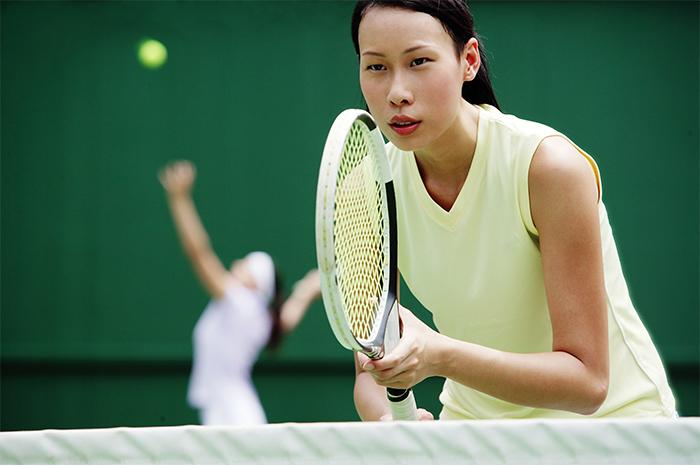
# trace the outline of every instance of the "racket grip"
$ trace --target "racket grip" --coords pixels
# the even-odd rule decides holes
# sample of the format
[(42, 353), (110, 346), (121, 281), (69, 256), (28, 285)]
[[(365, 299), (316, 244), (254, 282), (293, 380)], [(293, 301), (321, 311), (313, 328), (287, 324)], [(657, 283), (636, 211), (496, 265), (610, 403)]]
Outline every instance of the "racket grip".
[(387, 395), (393, 420), (418, 420), (415, 398), (411, 389), (403, 389), (387, 388)]

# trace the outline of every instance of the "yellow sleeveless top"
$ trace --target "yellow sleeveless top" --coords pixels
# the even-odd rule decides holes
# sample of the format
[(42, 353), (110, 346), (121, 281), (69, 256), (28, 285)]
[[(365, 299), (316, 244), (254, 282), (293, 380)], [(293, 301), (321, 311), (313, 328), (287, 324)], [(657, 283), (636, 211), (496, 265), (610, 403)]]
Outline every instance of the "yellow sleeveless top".
[[(544, 137), (562, 134), (546, 126), (507, 115), (488, 105), (480, 105), (478, 133), (473, 161), (464, 185), (450, 211), (446, 211), (433, 201), (423, 185), (413, 153), (401, 151), (389, 142), (387, 148), (396, 188), (400, 272), (413, 294), (432, 313), (435, 324), (441, 333), (454, 338), (509, 352), (527, 353), (552, 351), (552, 335), (536, 229), (529, 213), (528, 173), (533, 154)], [(630, 299), (604, 205), (601, 199), (599, 209), (609, 329), (610, 380), (607, 400), (593, 416), (676, 416), (675, 403), (660, 357)], [(571, 412), (528, 407), (509, 403), (447, 379), (440, 397), (443, 407), (440, 419), (524, 418), (533, 417), (563, 418), (585, 417)], [(587, 158), (600, 184), (598, 168), (593, 159), (574, 144), (580, 153)]]

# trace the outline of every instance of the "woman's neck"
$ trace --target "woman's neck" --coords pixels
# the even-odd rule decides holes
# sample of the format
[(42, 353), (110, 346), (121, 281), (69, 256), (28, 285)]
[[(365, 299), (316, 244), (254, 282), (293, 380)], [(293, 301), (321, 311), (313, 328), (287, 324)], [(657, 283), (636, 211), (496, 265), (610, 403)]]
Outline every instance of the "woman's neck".
[(418, 168), (425, 187), (435, 202), (448, 211), (454, 203), (466, 179), (473, 159), (476, 146), (479, 120), (479, 109), (464, 101), (459, 113), (455, 120), (454, 124), (429, 147), (414, 152)]

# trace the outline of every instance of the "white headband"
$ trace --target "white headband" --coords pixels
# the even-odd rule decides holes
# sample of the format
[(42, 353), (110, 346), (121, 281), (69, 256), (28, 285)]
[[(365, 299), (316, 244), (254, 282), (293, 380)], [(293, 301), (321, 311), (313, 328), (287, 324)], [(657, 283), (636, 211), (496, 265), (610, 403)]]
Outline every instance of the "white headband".
[(269, 303), (273, 297), (275, 290), (275, 272), (273, 260), (267, 253), (259, 251), (249, 253), (246, 257), (246, 262), (249, 273), (251, 274), (261, 295), (264, 299), (266, 303)]

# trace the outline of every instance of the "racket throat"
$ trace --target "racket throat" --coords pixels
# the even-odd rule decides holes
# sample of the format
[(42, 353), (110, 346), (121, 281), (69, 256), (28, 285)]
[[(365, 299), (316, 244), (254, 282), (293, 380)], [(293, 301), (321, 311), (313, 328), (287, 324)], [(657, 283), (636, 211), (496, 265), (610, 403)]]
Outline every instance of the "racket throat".
[(378, 360), (383, 358), (385, 353), (384, 348), (383, 346), (373, 346), (371, 347), (362, 352), (371, 359), (374, 360)]

